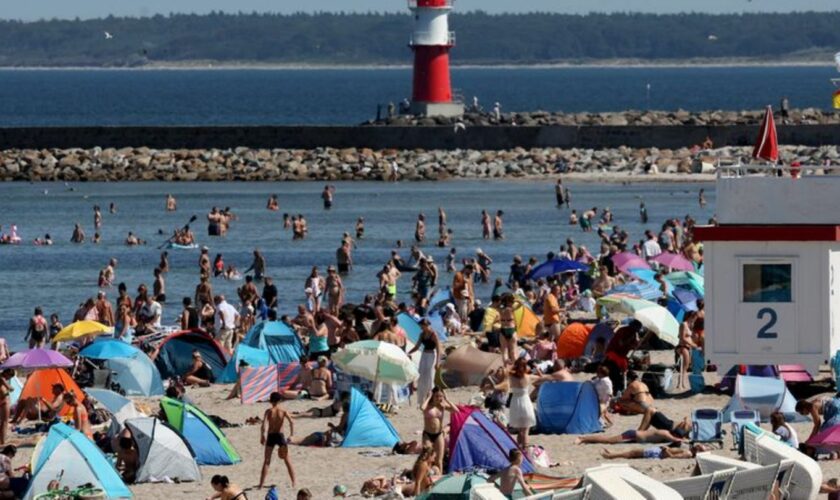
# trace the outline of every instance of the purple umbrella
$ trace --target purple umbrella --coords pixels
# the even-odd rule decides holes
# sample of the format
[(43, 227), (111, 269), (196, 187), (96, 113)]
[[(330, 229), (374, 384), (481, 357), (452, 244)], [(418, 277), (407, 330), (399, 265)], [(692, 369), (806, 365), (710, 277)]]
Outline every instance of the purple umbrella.
[(696, 270), (693, 264), (687, 259), (681, 255), (673, 253), (666, 252), (650, 259), (675, 271), (694, 271)]
[(650, 265), (642, 258), (634, 253), (627, 252), (623, 252), (613, 256), (612, 259), (614, 264), (623, 272), (627, 273), (631, 269), (650, 269)]
[(30, 349), (25, 351), (19, 352), (13, 355), (0, 366), (0, 369), (19, 369), (32, 370), (45, 368), (68, 367), (73, 366), (73, 362), (69, 359), (57, 351), (46, 349)]

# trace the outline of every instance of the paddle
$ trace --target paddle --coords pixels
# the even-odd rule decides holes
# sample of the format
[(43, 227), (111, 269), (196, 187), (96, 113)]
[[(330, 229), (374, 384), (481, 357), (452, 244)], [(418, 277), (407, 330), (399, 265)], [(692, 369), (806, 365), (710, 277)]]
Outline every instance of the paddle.
[[(181, 229), (181, 230), (185, 230), (188, 226), (197, 220), (197, 216), (193, 215), (189, 220)], [(175, 236), (173, 235), (165, 241), (160, 245), (156, 248), (159, 250), (161, 249), (173, 240)]]

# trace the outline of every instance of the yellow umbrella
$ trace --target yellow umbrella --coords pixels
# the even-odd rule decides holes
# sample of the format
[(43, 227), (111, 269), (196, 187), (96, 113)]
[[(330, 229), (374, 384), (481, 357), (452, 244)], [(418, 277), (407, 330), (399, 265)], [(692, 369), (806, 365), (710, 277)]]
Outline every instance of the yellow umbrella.
[(71, 341), (90, 336), (95, 336), (105, 334), (113, 334), (114, 329), (105, 325), (95, 321), (86, 320), (75, 322), (65, 327), (54, 337), (53, 341)]

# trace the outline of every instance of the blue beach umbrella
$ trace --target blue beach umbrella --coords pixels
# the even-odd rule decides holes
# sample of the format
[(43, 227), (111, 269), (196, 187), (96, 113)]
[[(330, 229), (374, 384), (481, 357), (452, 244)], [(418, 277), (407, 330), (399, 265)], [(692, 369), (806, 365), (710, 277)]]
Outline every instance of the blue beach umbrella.
[(117, 358), (130, 358), (143, 353), (137, 348), (120, 340), (112, 339), (100, 339), (88, 345), (80, 351), (80, 356), (92, 359), (98, 359), (105, 360)]
[(588, 266), (579, 262), (567, 259), (553, 259), (537, 266), (528, 274), (527, 279), (532, 280), (549, 277), (558, 274), (569, 272), (577, 272), (590, 270)]

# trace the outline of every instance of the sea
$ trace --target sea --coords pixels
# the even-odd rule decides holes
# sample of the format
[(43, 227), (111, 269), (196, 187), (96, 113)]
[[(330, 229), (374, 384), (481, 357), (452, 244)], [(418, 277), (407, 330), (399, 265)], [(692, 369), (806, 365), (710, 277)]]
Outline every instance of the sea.
[[(389, 102), (398, 103), (411, 94), (411, 70), (407, 68), (329, 69), (194, 69), (176, 70), (85, 70), (0, 70), (0, 126), (203, 125), (357, 124), (376, 117), (378, 106), (383, 112)], [(527, 67), (453, 68), (452, 77), (454, 92), (470, 104), (476, 96), (480, 106), (489, 111), (497, 101), (505, 112), (542, 110), (572, 112), (595, 112), (654, 109), (659, 110), (760, 109), (769, 104), (777, 105), (785, 95), (793, 107), (830, 108), (833, 86), (829, 79), (838, 75), (832, 67), (803, 66), (687, 67)]]
[[(209, 246), (211, 258), (221, 253), (225, 261), (243, 271), (250, 265), (252, 251), (259, 248), (267, 258), (268, 272), (280, 290), (280, 314), (293, 314), (304, 298), (304, 282), (314, 265), (323, 272), (333, 262), (344, 231), (353, 233), (355, 220), (361, 216), (367, 221), (365, 235), (354, 252), (355, 268), (344, 280), (349, 301), (358, 301), (378, 288), (376, 275), (395, 248), (407, 259), (418, 213), (426, 214), (428, 239), (437, 240), (437, 207), (445, 208), (458, 259), (474, 256), (479, 247), (493, 258), (492, 276), (506, 278), (513, 255), (542, 260), (569, 238), (598, 254), (599, 236), (568, 224), (570, 210), (556, 208), (553, 181), (461, 181), (403, 183), (337, 182), (335, 203), (331, 211), (323, 208), (320, 183), (255, 183), (233, 182), (199, 183), (0, 183), (0, 224), (4, 233), (14, 224), (25, 242), (19, 245), (0, 245), (0, 332), (13, 348), (22, 348), (29, 317), (36, 306), (68, 323), (79, 304), (96, 295), (98, 273), (112, 257), (117, 258), (116, 283), (124, 282), (133, 296), (141, 282), (151, 287), (154, 269), (163, 250), (159, 248), (173, 230), (197, 216), (192, 226), (200, 244)], [(632, 240), (641, 239), (644, 229), (658, 230), (665, 219), (690, 215), (701, 224), (714, 215), (715, 197), (713, 184), (677, 183), (568, 183), (576, 211), (609, 207), (615, 216), (614, 224), (629, 232)], [(183, 296), (192, 296), (198, 280), (198, 250), (170, 250), (163, 320), (174, 325)], [(207, 237), (206, 215), (212, 206), (230, 207), (236, 217), (226, 237)], [(479, 215), (483, 210), (504, 212), (505, 240), (483, 241)], [(74, 222), (82, 225), (89, 237), (93, 235), (93, 205), (103, 208), (102, 243), (70, 244)], [(309, 238), (292, 242), (291, 232), (282, 228), (282, 214), (303, 214), (309, 222)], [(448, 287), (453, 276), (445, 272), (444, 260), (450, 249), (436, 248), (433, 241), (423, 244), (423, 251), (433, 256), (441, 270), (440, 284)], [(213, 290), (235, 300), (236, 290), (243, 282), (213, 278)], [(147, 241), (146, 246), (128, 247), (123, 243), (129, 230)], [(399, 300), (409, 300), (410, 275), (399, 280)], [(178, 211), (166, 213), (164, 205), (167, 192), (178, 198)], [(275, 213), (264, 208), (271, 193), (279, 196), (280, 210)], [(645, 201), (651, 222), (643, 227), (639, 217), (639, 203)], [(48, 233), (56, 243), (52, 246), (33, 246), (32, 241)], [(476, 295), (487, 301), (492, 286), (479, 284)], [(705, 187), (708, 206), (700, 209), (697, 192)], [(116, 287), (104, 290), (112, 301), (116, 296)], [(108, 213), (110, 203), (116, 204), (116, 214)]]

